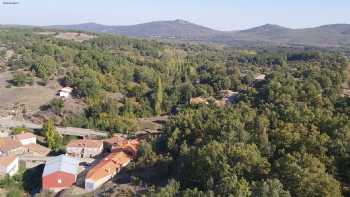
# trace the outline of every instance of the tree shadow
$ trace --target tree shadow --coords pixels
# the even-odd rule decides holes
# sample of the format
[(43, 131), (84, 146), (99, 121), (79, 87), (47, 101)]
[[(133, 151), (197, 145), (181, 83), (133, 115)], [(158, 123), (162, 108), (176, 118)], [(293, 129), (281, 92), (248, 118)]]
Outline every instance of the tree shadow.
[(23, 185), (22, 185), (24, 190), (28, 193), (32, 195), (36, 193), (40, 192), (42, 179), (42, 175), (44, 167), (44, 164), (42, 164), (38, 166), (30, 169), (27, 169), (23, 174), (22, 181)]

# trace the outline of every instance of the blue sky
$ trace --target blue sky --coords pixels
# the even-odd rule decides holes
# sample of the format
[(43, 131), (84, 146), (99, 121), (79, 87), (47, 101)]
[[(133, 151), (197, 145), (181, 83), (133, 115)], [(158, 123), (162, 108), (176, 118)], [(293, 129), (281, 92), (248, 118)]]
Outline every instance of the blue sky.
[(235, 30), (248, 28), (268, 23), (277, 24), (284, 26), (295, 28), (316, 26), (325, 24), (342, 23), (350, 23), (350, 0), (10, 0), (13, 1), (18, 1), (19, 5), (5, 5), (1, 3), (8, 0), (0, 0), (0, 24), (50, 25), (63, 24), (73, 24), (89, 22), (95, 22), (110, 25), (127, 25), (159, 20), (165, 20), (182, 19), (213, 28), (223, 30)]

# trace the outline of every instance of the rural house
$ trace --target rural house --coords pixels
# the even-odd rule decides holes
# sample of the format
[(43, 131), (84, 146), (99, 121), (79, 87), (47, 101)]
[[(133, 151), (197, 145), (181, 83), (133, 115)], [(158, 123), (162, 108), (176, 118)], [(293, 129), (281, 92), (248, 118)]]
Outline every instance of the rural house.
[(21, 141), (19, 142), (23, 145), (33, 144), (36, 144), (36, 136), (33, 134), (29, 132), (25, 132), (25, 133), (18, 134), (14, 136), (16, 140)]
[(103, 142), (99, 140), (81, 139), (77, 140), (73, 140), (66, 146), (66, 150), (69, 156), (70, 155), (76, 157), (88, 158), (90, 157), (91, 158), (95, 156), (100, 154), (103, 150)]
[(19, 161), (17, 157), (18, 156), (12, 155), (5, 155), (0, 157), (0, 174), (3, 176), (7, 175), (12, 176), (17, 173), (17, 172), (19, 168)]
[(73, 90), (73, 88), (69, 87), (65, 87), (60, 90), (59, 91), (59, 96), (64, 98), (68, 98), (71, 94)]
[(90, 169), (85, 178), (85, 189), (89, 191), (94, 190), (103, 184), (111, 179), (119, 172), (121, 168), (127, 166), (131, 160), (131, 157), (127, 154), (123, 152), (115, 152), (111, 153), (102, 160), (95, 166)]
[(0, 138), (0, 155), (8, 155), (12, 154), (15, 155), (23, 154), (25, 151), (25, 149), (20, 142), (20, 141), (17, 140), (9, 137), (5, 137), (7, 138)]
[(57, 192), (70, 187), (76, 182), (76, 180), (78, 173), (78, 167), (79, 161), (74, 158), (64, 155), (60, 155), (46, 162), (44, 170), (42, 176), (42, 189)]

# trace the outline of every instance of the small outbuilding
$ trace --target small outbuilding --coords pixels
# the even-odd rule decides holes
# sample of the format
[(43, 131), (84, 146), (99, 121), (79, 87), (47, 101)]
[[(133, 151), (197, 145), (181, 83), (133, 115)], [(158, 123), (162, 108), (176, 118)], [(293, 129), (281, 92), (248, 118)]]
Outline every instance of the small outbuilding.
[(68, 98), (71, 94), (73, 90), (73, 88), (69, 87), (65, 87), (59, 90), (59, 96), (64, 98)]
[(46, 162), (42, 177), (42, 189), (57, 192), (70, 187), (76, 182), (76, 179), (79, 172), (78, 168), (79, 166), (79, 160), (76, 159), (65, 155), (60, 155)]

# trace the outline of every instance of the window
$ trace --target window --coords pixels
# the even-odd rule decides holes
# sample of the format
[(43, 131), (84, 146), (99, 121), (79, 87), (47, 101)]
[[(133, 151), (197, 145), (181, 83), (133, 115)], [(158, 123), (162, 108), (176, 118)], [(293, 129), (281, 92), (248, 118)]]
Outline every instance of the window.
[(61, 181), (63, 180), (59, 179), (56, 181), (60, 184), (63, 182)]

